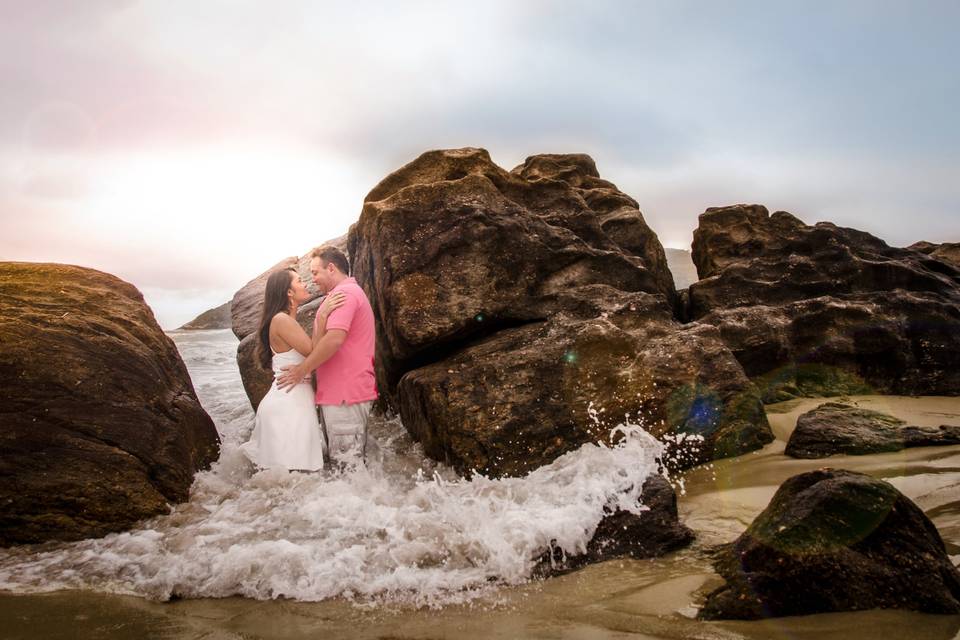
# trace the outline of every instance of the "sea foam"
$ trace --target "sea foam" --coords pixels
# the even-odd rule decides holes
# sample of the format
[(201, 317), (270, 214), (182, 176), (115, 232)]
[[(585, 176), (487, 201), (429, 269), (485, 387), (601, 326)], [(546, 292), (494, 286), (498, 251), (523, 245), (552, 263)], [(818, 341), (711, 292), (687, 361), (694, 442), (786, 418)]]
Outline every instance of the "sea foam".
[(526, 582), (538, 558), (553, 545), (571, 556), (583, 552), (604, 514), (619, 508), (637, 512), (640, 489), (649, 475), (657, 472), (662, 445), (638, 426), (620, 425), (616, 444), (588, 444), (521, 478), (457, 477), (452, 471), (425, 458), (397, 420), (377, 422), (372, 434), (381, 446), (365, 468), (314, 474), (255, 471), (237, 448), (252, 428), (252, 416), (236, 370), (222, 363), (236, 349), (236, 341), (222, 331), (175, 335), (202, 401), (219, 427), (223, 441), (221, 458), (210, 471), (197, 474), (189, 501), (129, 532), (72, 543), (0, 550), (0, 589), (23, 593), (72, 588), (138, 595), (155, 599), (238, 596), (316, 601), (334, 597), (435, 606), (465, 601), (501, 586)]

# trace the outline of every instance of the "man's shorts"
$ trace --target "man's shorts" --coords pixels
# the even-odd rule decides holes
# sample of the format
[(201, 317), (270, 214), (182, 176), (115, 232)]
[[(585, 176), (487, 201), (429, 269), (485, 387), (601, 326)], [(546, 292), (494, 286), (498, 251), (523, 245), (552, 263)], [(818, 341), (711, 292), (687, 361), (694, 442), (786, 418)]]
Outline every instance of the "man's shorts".
[(330, 405), (320, 405), (323, 426), (327, 440), (329, 459), (344, 462), (357, 459), (363, 460), (366, 454), (367, 440), (367, 422), (373, 401), (352, 404)]

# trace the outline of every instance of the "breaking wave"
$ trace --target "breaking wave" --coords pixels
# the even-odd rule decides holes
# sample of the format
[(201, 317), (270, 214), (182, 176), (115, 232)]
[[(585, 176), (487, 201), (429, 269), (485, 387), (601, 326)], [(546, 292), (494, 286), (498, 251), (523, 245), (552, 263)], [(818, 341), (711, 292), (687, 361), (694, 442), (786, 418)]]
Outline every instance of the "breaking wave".
[(641, 487), (649, 475), (657, 472), (663, 445), (637, 426), (620, 425), (623, 436), (614, 446), (587, 444), (522, 478), (458, 477), (449, 469), (426, 458), (396, 419), (375, 421), (370, 432), (379, 444), (366, 468), (316, 474), (255, 471), (238, 449), (252, 428), (253, 418), (235, 363), (236, 340), (229, 331), (173, 333), (205, 408), (216, 422), (223, 441), (221, 457), (211, 470), (197, 475), (189, 502), (176, 506), (170, 514), (142, 522), (138, 529), (97, 539), (0, 550), (0, 588), (19, 593), (79, 589), (136, 595), (156, 599), (238, 596), (316, 601), (335, 597), (436, 606), (468, 600), (499, 587), (526, 582), (538, 559), (552, 545), (572, 555), (583, 551), (605, 513), (619, 508), (636, 512)]

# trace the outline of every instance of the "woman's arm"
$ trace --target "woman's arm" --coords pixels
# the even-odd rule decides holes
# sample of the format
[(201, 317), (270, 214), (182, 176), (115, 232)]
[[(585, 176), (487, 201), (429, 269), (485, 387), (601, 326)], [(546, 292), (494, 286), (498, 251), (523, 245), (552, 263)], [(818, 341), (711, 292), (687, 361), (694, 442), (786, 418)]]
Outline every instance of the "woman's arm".
[(294, 349), (305, 357), (309, 355), (312, 350), (313, 345), (311, 339), (299, 324), (289, 315), (285, 313), (280, 313), (273, 318), (271, 327), (272, 331)]

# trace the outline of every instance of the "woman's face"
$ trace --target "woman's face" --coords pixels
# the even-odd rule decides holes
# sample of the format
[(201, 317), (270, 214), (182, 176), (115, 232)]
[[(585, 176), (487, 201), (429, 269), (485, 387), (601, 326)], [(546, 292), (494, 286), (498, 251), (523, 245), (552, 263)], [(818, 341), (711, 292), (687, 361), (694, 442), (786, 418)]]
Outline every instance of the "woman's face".
[(311, 295), (296, 273), (291, 272), (291, 281), (289, 291), (293, 301), (299, 305), (310, 299)]

